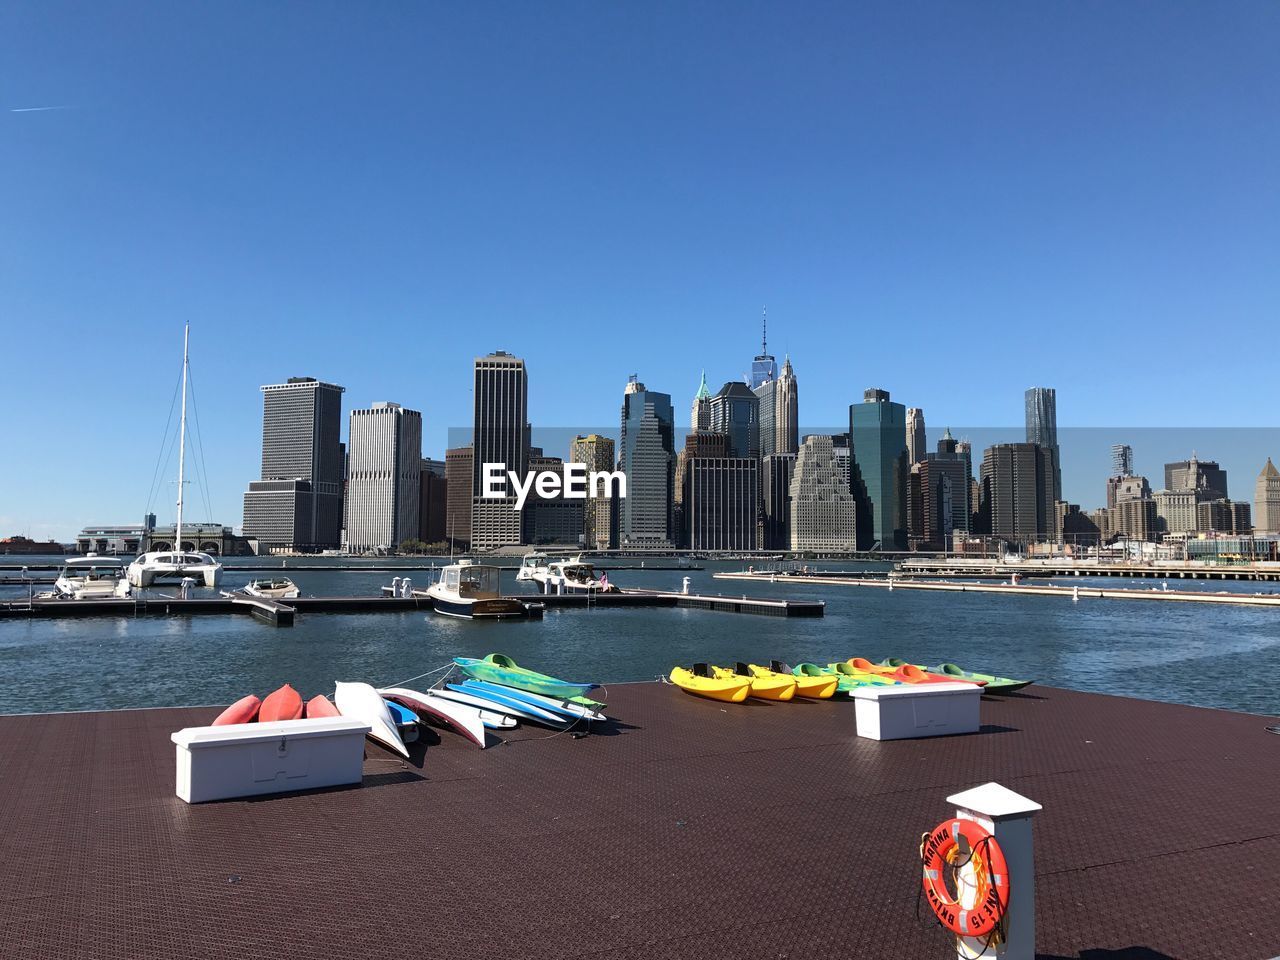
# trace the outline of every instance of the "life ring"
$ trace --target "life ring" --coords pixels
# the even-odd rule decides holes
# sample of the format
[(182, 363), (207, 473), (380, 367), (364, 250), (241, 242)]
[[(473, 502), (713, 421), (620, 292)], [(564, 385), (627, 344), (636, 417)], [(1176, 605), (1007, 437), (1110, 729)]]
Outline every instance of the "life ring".
[[(923, 839), (920, 850), (923, 867), (923, 888), (930, 905), (940, 922), (954, 933), (964, 936), (983, 936), (993, 931), (1007, 909), (1009, 898), (1009, 873), (1004, 855), (995, 837), (974, 821), (965, 819), (950, 819), (940, 824)], [(967, 910), (949, 894), (943, 878), (943, 871), (951, 867), (956, 858), (960, 837), (964, 837), (970, 847), (977, 893), (974, 905)]]

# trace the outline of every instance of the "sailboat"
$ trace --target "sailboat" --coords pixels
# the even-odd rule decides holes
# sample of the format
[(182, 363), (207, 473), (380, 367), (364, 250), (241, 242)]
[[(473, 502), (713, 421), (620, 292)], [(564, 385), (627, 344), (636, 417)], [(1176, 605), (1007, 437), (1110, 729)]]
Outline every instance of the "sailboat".
[(174, 543), (171, 550), (145, 553), (136, 558), (128, 567), (126, 573), (129, 583), (136, 587), (147, 587), (158, 581), (192, 579), (209, 588), (217, 588), (221, 579), (223, 567), (214, 557), (204, 552), (183, 550), (182, 528), (185, 478), (184, 474), (189, 360), (189, 323), (185, 326), (182, 380), (182, 398), (179, 443), (177, 508)]

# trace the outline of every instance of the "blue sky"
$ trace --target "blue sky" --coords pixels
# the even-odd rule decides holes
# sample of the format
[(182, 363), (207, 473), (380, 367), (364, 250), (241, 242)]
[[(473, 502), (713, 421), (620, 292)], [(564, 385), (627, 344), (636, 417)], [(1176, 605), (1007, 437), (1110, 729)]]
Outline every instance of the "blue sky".
[[(500, 347), (527, 357), (535, 426), (613, 426), (629, 372), (686, 406), (703, 367), (714, 384), (742, 374), (757, 348), (760, 306), (768, 304), (773, 352), (794, 357), (805, 425), (838, 427), (869, 384), (925, 409), (929, 425), (1020, 426), (1025, 386), (1055, 385), (1062, 428), (1276, 426), (1274, 332), (1280, 295), (1280, 7), (1272, 3), (491, 4), (377, 3), (68, 4), (18, 1), (0, 7), (0, 336), (8, 411), (0, 483), (0, 532), (71, 537), (83, 522), (132, 521), (143, 513), (178, 366), (182, 321), (189, 320), (214, 519), (238, 524), (243, 487), (258, 471), (261, 384), (304, 373), (344, 384), (349, 407), (390, 399), (423, 411), (427, 453), (441, 454), (448, 430), (470, 420), (470, 358)], [(1232, 490), (1269, 455), (1280, 456), (1273, 430), (1245, 431)], [(1068, 496), (1095, 505), (1103, 487), (1091, 461), (1065, 470)], [(1159, 458), (1137, 449), (1139, 465), (1155, 478)], [(170, 516), (171, 486), (153, 505)]]

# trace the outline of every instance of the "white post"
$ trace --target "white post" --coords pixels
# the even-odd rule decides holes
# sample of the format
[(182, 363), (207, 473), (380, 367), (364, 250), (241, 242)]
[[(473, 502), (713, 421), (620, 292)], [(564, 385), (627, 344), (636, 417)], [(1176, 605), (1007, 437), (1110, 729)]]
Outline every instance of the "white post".
[(682, 584), (682, 593), (688, 596), (691, 580), (690, 576), (684, 576)]
[[(963, 960), (1001, 958), (1005, 960), (1035, 960), (1035, 917), (1032, 818), (1043, 807), (993, 781), (946, 798), (947, 802), (956, 805), (956, 818), (974, 821), (994, 836), (1004, 855), (1008, 870), (1010, 887), (1008, 906), (1004, 919), (1005, 938), (1003, 942), (987, 947), (987, 938), (956, 937), (957, 956)], [(971, 867), (962, 868), (957, 879), (957, 894), (967, 906), (977, 899)]]

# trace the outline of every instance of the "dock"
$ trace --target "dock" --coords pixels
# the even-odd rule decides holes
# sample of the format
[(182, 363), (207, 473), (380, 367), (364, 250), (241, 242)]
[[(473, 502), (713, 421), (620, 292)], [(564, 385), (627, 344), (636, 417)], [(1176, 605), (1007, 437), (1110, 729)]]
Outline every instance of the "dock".
[(716, 579), (762, 581), (784, 585), (797, 584), (817, 584), (877, 588), (891, 590), (925, 590), (951, 592), (999, 594), (1022, 596), (1050, 596), (1074, 600), (1101, 599), (1177, 602), (1280, 607), (1280, 592), (1252, 593), (1241, 591), (1198, 591), (1192, 590), (1103, 588), (1077, 585), (1063, 586), (1038, 583), (992, 583), (961, 581), (925, 580), (910, 578), (882, 578), (815, 576), (750, 572), (725, 572), (713, 574)]
[(1034, 560), (1014, 564), (921, 558), (900, 560), (897, 568), (903, 573), (921, 576), (971, 577), (977, 575), (992, 575), (1006, 578), (1013, 574), (1024, 577), (1047, 578), (1088, 577), (1177, 579), (1237, 581), (1280, 582), (1280, 565), (1238, 564), (1207, 565), (1172, 562), (1140, 563), (1075, 563), (1065, 560), (1059, 562)]
[[(424, 955), (462, 960), (635, 960), (639, 958), (940, 958), (955, 955), (951, 937), (919, 905), (919, 836), (953, 814), (946, 796), (993, 779), (1044, 805), (1035, 820), (1038, 956), (1042, 959), (1263, 960), (1280, 954), (1280, 822), (1275, 815), (1280, 743), (1258, 716), (1034, 687), (1024, 696), (984, 698), (978, 735), (883, 743), (854, 738), (853, 704), (840, 702), (727, 705), (693, 698), (666, 684), (610, 684), (609, 722), (581, 740), (523, 727), (483, 752), (451, 732), (425, 731), (406, 762), (369, 744), (361, 787), (189, 807), (175, 797), (173, 730), (208, 723), (220, 706), (1, 717), (0, 941), (4, 955), (32, 959), (159, 960), (245, 956), (329, 957), (339, 944), (357, 944), (360, 956), (396, 956), (416, 942)], [(389, 895), (388, 870), (422, 879), (419, 889)]]
[[(658, 607), (700, 609), (709, 611), (787, 617), (822, 617), (825, 612), (825, 602), (819, 601), (740, 597), (717, 595), (687, 594), (679, 592), (627, 590), (616, 592), (580, 592), (561, 594), (520, 594), (503, 598), (539, 603), (550, 609), (576, 609)], [(430, 602), (426, 591), (414, 589), (411, 596)], [(392, 587), (383, 587), (384, 595), (392, 596)]]

